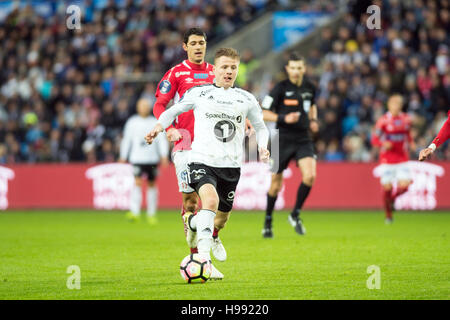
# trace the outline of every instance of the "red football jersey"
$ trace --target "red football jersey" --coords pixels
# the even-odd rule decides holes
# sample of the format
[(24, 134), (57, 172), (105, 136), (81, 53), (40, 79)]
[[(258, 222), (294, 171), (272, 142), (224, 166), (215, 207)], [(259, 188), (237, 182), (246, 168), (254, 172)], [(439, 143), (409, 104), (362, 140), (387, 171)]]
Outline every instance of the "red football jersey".
[[(380, 162), (392, 164), (407, 161), (409, 160), (408, 146), (412, 141), (412, 137), (410, 132), (411, 124), (410, 118), (406, 113), (401, 113), (397, 116), (393, 117), (389, 111), (376, 122), (375, 129), (372, 135), (372, 144), (376, 146), (380, 147)], [(387, 141), (392, 142), (392, 146), (390, 149), (386, 149), (381, 145)]]
[(437, 148), (442, 144), (448, 139), (450, 138), (450, 111), (448, 111), (448, 117), (446, 121), (440, 130), (437, 136), (437, 137), (431, 142), (435, 144), (436, 148)]
[[(184, 60), (183, 62), (171, 68), (164, 76), (159, 83), (157, 88), (156, 95), (157, 99), (153, 108), (153, 113), (158, 120), (162, 112), (164, 112), (170, 100), (174, 99), (175, 104), (180, 99), (187, 90), (195, 86), (210, 83), (214, 81), (213, 65), (205, 62), (200, 65), (192, 63), (188, 60)], [(180, 114), (175, 121), (173, 125), (182, 134), (183, 138), (176, 142), (173, 151), (184, 150), (189, 150), (194, 137), (194, 119), (193, 110)], [(189, 137), (187, 134), (189, 131)]]

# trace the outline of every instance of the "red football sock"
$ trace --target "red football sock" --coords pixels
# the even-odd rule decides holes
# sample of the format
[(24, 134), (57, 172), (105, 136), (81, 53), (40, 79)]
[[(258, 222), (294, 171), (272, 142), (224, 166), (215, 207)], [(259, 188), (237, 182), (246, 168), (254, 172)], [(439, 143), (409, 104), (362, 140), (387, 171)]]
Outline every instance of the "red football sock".
[(197, 253), (198, 253), (198, 249), (196, 248), (190, 248), (190, 250), (192, 254)]
[(395, 199), (402, 194), (408, 191), (409, 186), (405, 187), (398, 187), (396, 191), (392, 193), (392, 198)]
[(385, 190), (383, 194), (383, 199), (385, 211), (386, 218), (391, 219), (392, 219), (392, 209), (391, 207), (393, 199), (391, 194), (391, 190), (387, 191)]
[(218, 229), (214, 227), (214, 229), (212, 237), (214, 238), (218, 237), (219, 229)]

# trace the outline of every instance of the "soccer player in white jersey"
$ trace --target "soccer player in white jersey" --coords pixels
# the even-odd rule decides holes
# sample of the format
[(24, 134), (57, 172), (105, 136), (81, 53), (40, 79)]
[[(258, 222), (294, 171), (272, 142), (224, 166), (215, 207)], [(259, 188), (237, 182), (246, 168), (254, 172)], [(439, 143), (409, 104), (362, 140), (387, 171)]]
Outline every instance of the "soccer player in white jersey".
[[(185, 214), (184, 218), (188, 225), (191, 234), (197, 233), (197, 243), (198, 253), (209, 260), (213, 234), (214, 222), (219, 222), (219, 227), (223, 228), (229, 217), (233, 204), (235, 191), (240, 177), (240, 170), (243, 154), (243, 143), (245, 136), (245, 119), (248, 118), (255, 129), (260, 159), (266, 163), (269, 159), (269, 152), (267, 148), (269, 133), (263, 121), (262, 110), (254, 96), (248, 92), (233, 86), (237, 75), (240, 58), (236, 50), (229, 48), (220, 48), (215, 55), (215, 84), (207, 84), (191, 88), (184, 95), (180, 101), (162, 114), (153, 130), (145, 138), (148, 144), (152, 143), (159, 133), (169, 126), (178, 115), (189, 110), (193, 110), (195, 119), (194, 130), (194, 138), (189, 156), (189, 166), (188, 181), (190, 186), (195, 189), (201, 200), (202, 208), (196, 215), (190, 214)], [(211, 279), (222, 279), (223, 275), (213, 266)]]
[(147, 207), (147, 220), (149, 224), (154, 224), (157, 222), (156, 215), (158, 192), (155, 182), (157, 177), (158, 170), (158, 163), (166, 167), (169, 162), (168, 158), (169, 150), (168, 142), (165, 135), (161, 135), (156, 139), (155, 144), (149, 147), (141, 137), (148, 132), (148, 128), (155, 126), (157, 122), (156, 118), (150, 115), (151, 109), (149, 101), (145, 99), (140, 99), (137, 103), (137, 114), (129, 118), (125, 125), (123, 137), (120, 148), (120, 155), (119, 162), (124, 163), (128, 161), (132, 164), (135, 178), (135, 183), (131, 195), (130, 210), (127, 214), (127, 218), (132, 221), (137, 220), (140, 214), (142, 202), (142, 176), (146, 174), (148, 183), (146, 193)]

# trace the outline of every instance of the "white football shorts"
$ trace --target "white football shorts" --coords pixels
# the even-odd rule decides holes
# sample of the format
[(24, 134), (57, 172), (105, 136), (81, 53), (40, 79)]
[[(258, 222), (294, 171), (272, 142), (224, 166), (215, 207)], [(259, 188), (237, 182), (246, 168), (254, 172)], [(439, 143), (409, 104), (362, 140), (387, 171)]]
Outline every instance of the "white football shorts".
[(393, 184), (394, 182), (411, 180), (411, 173), (407, 162), (401, 162), (403, 163), (393, 164), (383, 164), (383, 168), (381, 176), (381, 183), (382, 185), (389, 184)]
[(189, 154), (189, 150), (180, 150), (172, 154), (172, 159), (175, 166), (177, 179), (178, 180), (179, 192), (188, 193), (195, 192), (195, 190), (188, 185), (188, 168)]

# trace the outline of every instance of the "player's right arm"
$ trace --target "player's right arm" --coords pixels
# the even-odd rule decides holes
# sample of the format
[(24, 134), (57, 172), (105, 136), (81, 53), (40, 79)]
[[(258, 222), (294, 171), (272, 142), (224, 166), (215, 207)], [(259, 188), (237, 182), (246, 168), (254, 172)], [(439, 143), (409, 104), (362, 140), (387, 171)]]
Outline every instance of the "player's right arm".
[(382, 117), (378, 119), (375, 125), (374, 129), (372, 133), (371, 140), (372, 145), (379, 148), (383, 148), (387, 150), (391, 148), (392, 147), (392, 143), (388, 141), (382, 141), (382, 137), (384, 130), (384, 118)]
[(448, 113), (448, 117), (446, 121), (440, 130), (437, 136), (436, 137), (428, 147), (420, 151), (419, 157), (419, 161), (423, 161), (427, 159), (434, 151), (448, 139), (450, 138), (450, 110)]
[(126, 123), (124, 129), (123, 136), (120, 147), (120, 151), (119, 162), (125, 163), (127, 161), (129, 154), (131, 150), (132, 140), (132, 135), (130, 121), (131, 123), (130, 118)]
[(188, 111), (194, 108), (195, 104), (195, 100), (192, 92), (196, 90), (188, 90), (183, 96), (178, 103), (175, 104), (170, 108), (164, 111), (160, 116), (156, 125), (150, 133), (146, 135), (145, 139), (148, 144), (152, 143), (159, 133), (166, 129), (170, 126), (177, 116), (184, 112)]
[[(174, 68), (171, 68), (163, 77), (159, 83), (157, 89), (155, 96), (156, 96), (156, 101), (153, 107), (153, 113), (158, 120), (161, 115), (166, 109), (168, 104), (174, 97), (177, 91), (178, 87), (178, 82), (175, 76)], [(179, 140), (182, 136), (174, 126), (170, 125), (166, 130), (169, 141), (174, 142)]]
[(292, 112), (286, 115), (281, 115), (277, 113), (279, 102), (280, 104), (280, 97), (282, 93), (279, 85), (276, 85), (268, 95), (264, 98), (262, 102), (263, 114), (263, 120), (266, 121), (280, 123), (294, 123), (299, 120), (300, 112)]

